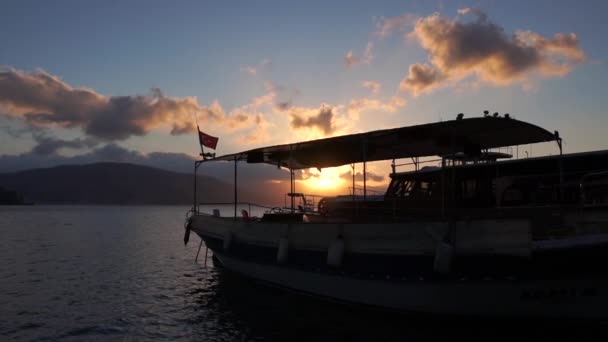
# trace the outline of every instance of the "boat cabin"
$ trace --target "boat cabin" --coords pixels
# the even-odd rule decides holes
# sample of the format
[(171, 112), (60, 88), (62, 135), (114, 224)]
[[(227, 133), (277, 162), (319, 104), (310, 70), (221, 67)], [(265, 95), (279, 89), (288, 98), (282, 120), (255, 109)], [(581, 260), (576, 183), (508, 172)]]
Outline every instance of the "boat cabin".
[[(436, 207), (440, 205), (444, 194), (449, 194), (445, 200), (449, 206), (480, 208), (498, 207), (534, 206), (579, 204), (581, 200), (581, 181), (593, 168), (602, 169), (608, 168), (608, 150), (586, 153), (502, 161), (492, 161), (481, 163), (472, 163), (439, 167), (426, 167), (416, 171), (393, 173), (385, 197), (386, 201), (397, 201), (411, 207)], [(587, 181), (588, 199), (598, 202), (604, 199), (594, 195), (604, 186), (607, 175), (596, 175)], [(560, 183), (560, 162), (562, 169)], [(589, 192), (593, 187), (594, 191)]]
[[(324, 220), (339, 218), (361, 221), (387, 221), (404, 220), (421, 217), (440, 218), (475, 215), (487, 215), (488, 210), (508, 208), (524, 208), (578, 205), (584, 203), (602, 204), (608, 200), (608, 175), (600, 171), (608, 169), (608, 151), (603, 151), (563, 155), (561, 140), (557, 131), (552, 133), (540, 127), (508, 117), (492, 116), (462, 119), (455, 120), (348, 135), (284, 145), (269, 146), (196, 162), (195, 169), (203, 162), (228, 161), (235, 163), (235, 183), (238, 162), (265, 163), (288, 169), (291, 177), (290, 204), (285, 209), (267, 213), (268, 220), (281, 220), (286, 214), (305, 213), (289, 216), (290, 220), (306, 220), (307, 216), (319, 216)], [(323, 198), (317, 202), (317, 210), (311, 207), (306, 195), (296, 192), (294, 170), (340, 166), (362, 162), (364, 176), (362, 196), (349, 195)], [(366, 163), (381, 160), (393, 160), (390, 184), (383, 196), (370, 196), (366, 187)], [(559, 155), (510, 160), (511, 154), (495, 151), (504, 147), (532, 144), (552, 141), (557, 143)], [(411, 158), (415, 167), (413, 171), (397, 172), (395, 161)], [(434, 165), (420, 168), (420, 158), (437, 156)], [(237, 216), (237, 199), (235, 190), (235, 219)], [(300, 207), (296, 204), (300, 197), (304, 199)]]

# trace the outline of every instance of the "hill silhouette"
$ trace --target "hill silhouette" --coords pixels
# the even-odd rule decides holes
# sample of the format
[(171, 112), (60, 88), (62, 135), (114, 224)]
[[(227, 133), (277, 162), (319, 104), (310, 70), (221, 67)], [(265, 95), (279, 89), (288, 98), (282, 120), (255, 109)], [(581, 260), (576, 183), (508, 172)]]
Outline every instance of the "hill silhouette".
[[(23, 195), (26, 200), (40, 204), (191, 204), (193, 200), (193, 174), (178, 173), (145, 166), (125, 163), (95, 163), (83, 165), (69, 165), (0, 174), (0, 186)], [(231, 202), (233, 198), (233, 185), (225, 183), (211, 177), (199, 175), (197, 179), (198, 185), (199, 199), (209, 202)], [(239, 189), (239, 201), (250, 201), (254, 199), (252, 195)], [(256, 202), (264, 203), (265, 198), (255, 198)]]

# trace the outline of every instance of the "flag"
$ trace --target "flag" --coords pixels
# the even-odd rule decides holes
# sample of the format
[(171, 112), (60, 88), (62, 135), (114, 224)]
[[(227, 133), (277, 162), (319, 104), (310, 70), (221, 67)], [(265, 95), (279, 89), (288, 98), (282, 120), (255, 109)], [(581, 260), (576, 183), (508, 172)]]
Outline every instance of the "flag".
[(199, 133), (199, 141), (201, 145), (215, 150), (219, 139), (218, 137), (214, 137), (205, 133), (201, 132), (199, 128), (198, 135)]

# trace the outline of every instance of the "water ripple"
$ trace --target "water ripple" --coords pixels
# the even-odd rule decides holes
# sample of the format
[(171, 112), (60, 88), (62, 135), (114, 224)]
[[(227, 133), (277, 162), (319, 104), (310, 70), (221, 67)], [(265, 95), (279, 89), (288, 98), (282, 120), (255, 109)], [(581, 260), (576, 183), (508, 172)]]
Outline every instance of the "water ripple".
[(0, 208), (0, 306), (0, 340), (79, 341), (135, 340), (274, 341), (386, 341), (475, 340), (511, 341), (530, 338), (547, 340), (549, 331), (560, 338), (574, 332), (579, 340), (587, 336), (599, 339), (607, 337), (604, 331), (579, 330), (553, 326), (537, 328), (533, 333), (517, 331), (517, 325), (502, 327), (447, 322), (435, 320), (411, 318), (338, 306), (270, 289), (193, 262), (198, 246), (184, 247), (182, 243), (184, 207), (54, 207), (35, 206), (26, 208)]

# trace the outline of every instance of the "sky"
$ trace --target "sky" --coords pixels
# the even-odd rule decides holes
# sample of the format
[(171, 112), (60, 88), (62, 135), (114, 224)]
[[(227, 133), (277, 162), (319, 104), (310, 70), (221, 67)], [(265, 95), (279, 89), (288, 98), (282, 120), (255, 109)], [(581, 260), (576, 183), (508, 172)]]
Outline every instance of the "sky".
[[(0, 3), (0, 172), (62, 164), (101, 161), (133, 162), (188, 172), (199, 151), (195, 127), (220, 138), (216, 153), (225, 154), (262, 146), (452, 119), (461, 111), (468, 117), (482, 115), (483, 110), (504, 113), (561, 133), (566, 153), (608, 148), (604, 130), (608, 125), (608, 92), (607, 88), (608, 26), (605, 20), (608, 1), (149, 1), (9, 1)], [(310, 170), (298, 174), (310, 184), (326, 188), (347, 185), (350, 168), (325, 171)], [(370, 167), (370, 184), (387, 182), (385, 164)], [(556, 153), (554, 147), (535, 147), (534, 153)]]

